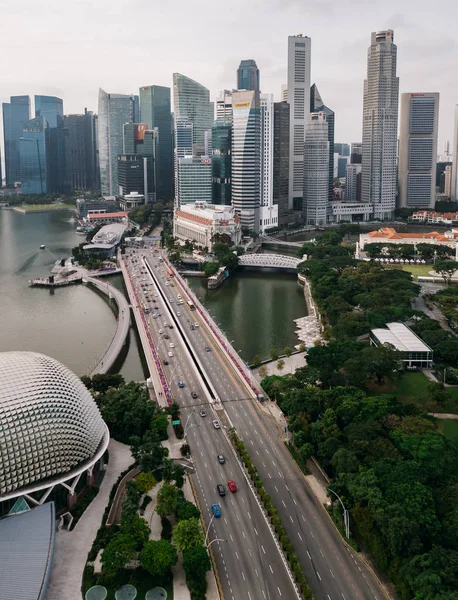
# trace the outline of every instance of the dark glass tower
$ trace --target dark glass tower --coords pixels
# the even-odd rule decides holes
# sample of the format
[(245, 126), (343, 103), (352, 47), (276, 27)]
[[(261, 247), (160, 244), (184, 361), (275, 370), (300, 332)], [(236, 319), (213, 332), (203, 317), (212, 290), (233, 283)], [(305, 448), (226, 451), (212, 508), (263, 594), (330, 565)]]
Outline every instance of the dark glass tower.
[(289, 186), (289, 151), (290, 129), (290, 105), (286, 102), (276, 102), (274, 106), (273, 166), (273, 202), (278, 205), (278, 222), (280, 226), (288, 225), (289, 217), (290, 213), (288, 204)]
[(335, 118), (335, 113), (328, 107), (324, 104), (315, 83), (310, 87), (310, 112), (313, 113), (322, 112), (326, 114), (326, 119), (328, 126), (329, 156), (329, 201), (333, 200), (333, 182), (334, 160), (334, 140)]
[(211, 160), (212, 164), (212, 203), (222, 205), (231, 205), (232, 191), (232, 186), (231, 182), (232, 178), (232, 159), (231, 155), (232, 137), (232, 119), (217, 119), (212, 126), (212, 143), (213, 147)]
[(157, 165), (158, 143), (159, 133), (157, 128), (149, 131), (147, 123), (130, 123), (124, 125), (124, 133), (123, 146), (125, 155), (137, 155), (145, 158), (144, 165), (144, 171), (146, 168), (146, 176), (144, 188), (145, 197), (147, 202), (154, 202), (157, 198)]
[(117, 157), (118, 163), (118, 168), (119, 196), (123, 197), (128, 194), (135, 192), (144, 195), (144, 158), (138, 155), (126, 155), (124, 154)]
[(96, 189), (97, 185), (96, 174), (96, 154), (95, 131), (95, 122), (93, 112), (85, 110), (85, 114), (80, 114), (68, 115), (64, 117), (64, 126), (66, 137), (66, 157), (67, 177), (71, 190), (85, 190)]
[(237, 71), (237, 90), (245, 90), (260, 91), (260, 74), (255, 60), (248, 59), (246, 60), (242, 60)]
[(46, 96), (36, 95), (34, 99), (35, 101), (35, 117), (45, 117), (47, 125), (46, 131), (47, 141), (47, 194), (58, 194), (68, 192), (70, 188), (69, 182), (67, 178), (66, 160), (66, 137), (64, 129), (63, 104), (63, 100), (53, 96)]
[(151, 131), (157, 128), (158, 132), (157, 145), (157, 164), (156, 168), (157, 180), (157, 200), (166, 201), (173, 199), (173, 154), (172, 131), (171, 96), (171, 91), (169, 87), (152, 85), (140, 87), (140, 104), (141, 122), (148, 124), (148, 130)]
[(45, 117), (37, 117), (26, 121), (23, 125), (22, 136), (19, 141), (19, 146), (22, 192), (23, 194), (32, 195), (42, 195), (48, 193), (48, 174), (47, 170), (48, 160), (47, 143), (48, 139), (47, 132), (47, 123)]
[(30, 119), (30, 96), (14, 96), (10, 98), (10, 102), (2, 104), (3, 112), (4, 143), (5, 153), (5, 171), (6, 185), (11, 186), (20, 181), (20, 160), (19, 141), (22, 136), (24, 123)]

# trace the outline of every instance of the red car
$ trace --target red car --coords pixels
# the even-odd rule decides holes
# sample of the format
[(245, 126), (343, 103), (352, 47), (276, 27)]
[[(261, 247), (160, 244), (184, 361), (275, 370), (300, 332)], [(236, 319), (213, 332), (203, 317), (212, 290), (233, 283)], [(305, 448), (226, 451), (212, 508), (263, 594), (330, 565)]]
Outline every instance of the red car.
[(230, 492), (235, 493), (237, 491), (237, 487), (234, 481), (233, 480), (229, 480), (228, 483), (228, 487), (230, 491)]

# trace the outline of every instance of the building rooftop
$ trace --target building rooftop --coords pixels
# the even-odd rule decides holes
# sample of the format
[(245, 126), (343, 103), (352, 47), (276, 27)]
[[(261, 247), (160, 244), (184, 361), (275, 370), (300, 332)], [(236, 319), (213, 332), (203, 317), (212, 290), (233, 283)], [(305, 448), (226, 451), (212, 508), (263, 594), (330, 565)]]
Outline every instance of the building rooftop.
[(128, 212), (112, 212), (108, 213), (104, 212), (98, 212), (96, 213), (92, 212), (88, 214), (88, 218), (89, 220), (93, 219), (114, 218), (127, 218), (128, 214)]
[(126, 224), (122, 223), (114, 223), (103, 226), (92, 239), (93, 244), (102, 245), (111, 245), (120, 243), (123, 235), (127, 228)]
[(7, 517), (0, 521), (0, 554), (1, 558), (0, 579), (0, 600), (10, 600), (14, 599), (27, 600), (44, 600), (51, 569), (55, 535), (55, 516), (54, 503), (49, 502), (30, 511)]
[(396, 240), (423, 239), (428, 240), (433, 239), (438, 242), (448, 242), (451, 240), (444, 235), (438, 232), (420, 233), (398, 233), (394, 228), (386, 227), (387, 228), (382, 228), (376, 231), (372, 231), (367, 234), (370, 237), (376, 239), (383, 239), (387, 241)]
[(237, 224), (240, 220), (232, 206), (222, 205), (208, 204), (204, 201), (200, 202), (199, 201), (193, 204), (185, 204), (176, 210), (176, 215), (182, 218), (188, 219), (197, 223), (210, 225), (214, 222), (223, 221), (233, 221)]
[(392, 345), (398, 350), (404, 352), (432, 352), (432, 349), (428, 346), (410, 329), (402, 323), (395, 322), (393, 323), (387, 323), (387, 329), (379, 328), (371, 330), (372, 335), (376, 337), (379, 342), (383, 344), (388, 343)]

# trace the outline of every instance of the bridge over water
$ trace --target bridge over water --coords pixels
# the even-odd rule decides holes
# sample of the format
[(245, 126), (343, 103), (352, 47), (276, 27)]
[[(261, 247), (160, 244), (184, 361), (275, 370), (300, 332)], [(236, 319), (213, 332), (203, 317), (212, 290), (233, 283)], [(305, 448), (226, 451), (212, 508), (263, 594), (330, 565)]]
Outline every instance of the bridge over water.
[(295, 257), (276, 254), (245, 254), (239, 257), (239, 262), (240, 266), (282, 269), (296, 269), (298, 264), (301, 262), (301, 259)]
[(271, 245), (288, 247), (295, 248), (300, 248), (304, 242), (298, 242), (288, 241), (270, 236), (259, 236), (263, 246), (264, 245)]

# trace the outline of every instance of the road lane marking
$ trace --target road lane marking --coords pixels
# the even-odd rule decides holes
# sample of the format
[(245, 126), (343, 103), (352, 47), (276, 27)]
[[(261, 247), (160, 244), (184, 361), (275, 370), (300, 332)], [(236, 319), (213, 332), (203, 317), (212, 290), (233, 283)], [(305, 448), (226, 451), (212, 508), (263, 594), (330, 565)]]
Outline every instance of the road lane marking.
[(308, 550), (306, 551), (308, 556), (311, 561), (312, 559), (312, 558)]
[(322, 579), (318, 571), (316, 571), (316, 573), (320, 581), (322, 581)]
[(273, 570), (271, 565), (269, 563), (269, 567), (270, 569), (272, 574), (273, 574)]

